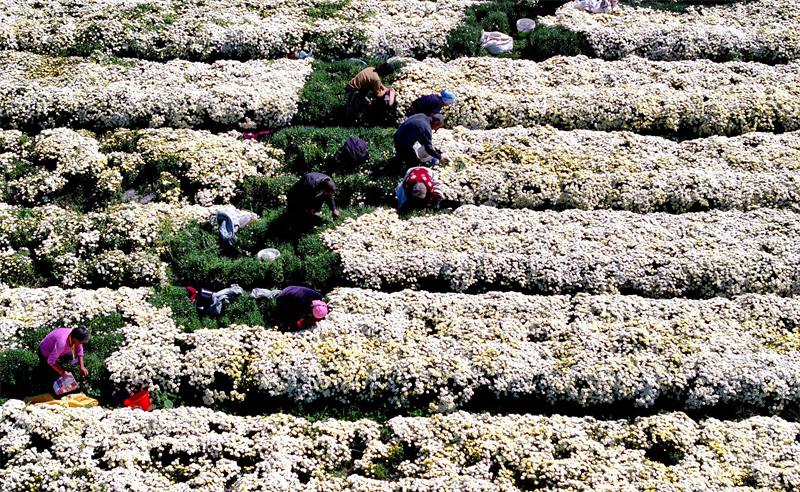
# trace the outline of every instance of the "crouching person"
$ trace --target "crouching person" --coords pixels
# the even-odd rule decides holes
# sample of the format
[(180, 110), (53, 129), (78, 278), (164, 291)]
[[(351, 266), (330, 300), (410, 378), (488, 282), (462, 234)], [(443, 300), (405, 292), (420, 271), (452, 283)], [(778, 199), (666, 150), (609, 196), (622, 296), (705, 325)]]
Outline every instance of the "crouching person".
[(50, 332), (40, 343), (40, 349), (41, 353), (40, 360), (48, 365), (59, 374), (59, 377), (63, 377), (68, 373), (58, 363), (58, 358), (71, 353), (71, 363), (74, 364), (78, 363), (81, 374), (87, 377), (89, 373), (84, 364), (84, 359), (83, 344), (89, 341), (90, 337), (88, 330), (82, 326), (75, 328), (58, 328)]
[(443, 118), (441, 114), (435, 114), (431, 116), (423, 114), (417, 114), (406, 119), (398, 128), (394, 136), (395, 154), (396, 164), (404, 166), (419, 166), (422, 162), (416, 150), (415, 145), (420, 146), (432, 158), (431, 163), (436, 164), (441, 158), (441, 154), (433, 145), (433, 132), (442, 126)]
[(288, 286), (275, 295), (276, 302), (277, 320), (279, 327), (283, 329), (295, 330), (309, 328), (327, 316), (328, 312), (327, 304), (323, 301), (320, 293), (310, 288), (299, 286)]
[(405, 176), (400, 184), (396, 189), (396, 193), (398, 201), (398, 208), (401, 212), (415, 210), (427, 210), (436, 207), (443, 197), (442, 186), (438, 180), (434, 171), (426, 167), (418, 166), (410, 169), (406, 172)]
[(335, 205), (334, 196), (336, 188), (332, 178), (322, 173), (312, 172), (304, 176), (290, 188), (287, 194), (287, 211), (298, 222), (303, 226), (314, 227), (324, 223), (323, 219), (318, 215), (324, 205), (328, 206), (335, 218), (339, 218), (340, 214)]
[(390, 106), (394, 105), (395, 91), (384, 86), (382, 79), (394, 74), (394, 67), (388, 63), (383, 63), (375, 67), (368, 67), (360, 71), (345, 87), (345, 94), (346, 108), (345, 119), (347, 123), (354, 124), (361, 113), (365, 112), (365, 109), (371, 107), (372, 103), (369, 98), (371, 94), (378, 106)]

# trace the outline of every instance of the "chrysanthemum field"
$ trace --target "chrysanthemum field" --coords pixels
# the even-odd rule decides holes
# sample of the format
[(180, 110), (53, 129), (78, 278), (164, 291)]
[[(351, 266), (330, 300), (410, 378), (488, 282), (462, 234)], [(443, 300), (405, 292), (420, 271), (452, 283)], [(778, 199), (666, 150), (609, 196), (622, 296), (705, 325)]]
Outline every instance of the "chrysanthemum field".
[[(800, 8), (790, 0), (621, 2), (611, 14), (589, 14), (570, 2), (535, 0), (0, 0), (0, 490), (14, 492), (499, 491), (800, 490)], [(450, 208), (409, 214), (397, 212), (394, 190), (405, 172), (392, 161), (393, 135), (415, 98), (449, 88), (457, 94), (433, 140), (445, 158), (435, 168)], [(86, 377), (67, 364), (97, 408), (25, 404), (23, 398), (51, 391), (57, 373), (39, 364), (39, 341), (56, 327), (87, 326)], [(344, 84), (366, 65), (390, 60), (397, 71), (384, 82), (397, 90), (398, 109), (349, 127), (344, 124)], [(341, 220), (324, 211), (325, 224), (297, 237), (285, 208), (288, 188), (311, 170), (333, 176)], [(249, 297), (254, 289), (279, 289), (300, 284), (322, 292), (331, 311), (311, 329), (289, 332), (277, 328), (275, 300)], [(186, 285), (220, 291), (235, 283), (246, 291), (217, 317), (200, 315), (188, 297)], [(257, 214), (232, 248), (221, 241), (212, 213), (224, 208)], [(513, 51), (492, 57), (478, 42), (482, 30), (512, 34)], [(352, 135), (369, 143), (367, 164), (346, 163), (335, 152)], [(125, 397), (148, 389), (152, 411), (124, 407)], [(535, 18), (538, 26), (525, 38), (515, 31), (517, 18)], [(274, 262), (257, 258), (263, 247), (281, 252)]]

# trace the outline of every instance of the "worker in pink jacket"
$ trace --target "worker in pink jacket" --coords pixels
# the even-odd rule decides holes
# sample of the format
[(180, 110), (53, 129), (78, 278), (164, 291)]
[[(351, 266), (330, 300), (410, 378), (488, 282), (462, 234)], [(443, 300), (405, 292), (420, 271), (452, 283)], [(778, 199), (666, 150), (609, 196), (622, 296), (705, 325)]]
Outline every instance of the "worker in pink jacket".
[(47, 364), (51, 366), (62, 378), (68, 373), (58, 364), (58, 358), (71, 353), (73, 364), (79, 363), (80, 371), (84, 376), (88, 376), (89, 372), (84, 365), (84, 359), (83, 344), (89, 341), (90, 336), (88, 330), (82, 326), (77, 328), (58, 328), (52, 331), (41, 341), (40, 346), (41, 353), (46, 359)]

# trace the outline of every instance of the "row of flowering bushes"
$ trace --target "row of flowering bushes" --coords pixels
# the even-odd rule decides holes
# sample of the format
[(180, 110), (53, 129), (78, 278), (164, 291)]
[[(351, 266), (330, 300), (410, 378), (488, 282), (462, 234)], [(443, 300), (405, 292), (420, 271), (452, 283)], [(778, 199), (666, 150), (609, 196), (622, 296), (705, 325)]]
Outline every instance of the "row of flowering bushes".
[[(538, 126), (491, 130), (443, 129), (436, 134), (436, 144), (452, 164), (439, 170), (449, 198), (464, 204), (482, 204), (520, 208), (607, 208), (643, 212), (685, 212), (711, 209), (798, 208), (796, 168), (800, 158), (800, 132), (780, 134), (752, 133), (733, 138), (717, 137), (680, 142), (625, 132), (563, 131)], [(346, 172), (339, 181), (341, 203), (390, 204), (388, 193), (373, 193), (378, 184), (360, 177), (388, 165), (392, 147), (391, 130), (353, 131), (345, 128), (319, 129), (300, 127), (281, 131), (268, 143), (238, 138), (240, 133), (215, 134), (202, 130), (160, 128), (136, 130), (120, 129), (98, 137), (85, 130), (49, 129), (31, 137), (17, 130), (0, 130), (0, 158), (6, 189), (3, 197), (6, 202), (32, 206), (62, 201), (85, 202), (90, 198), (101, 204), (125, 196), (132, 200), (177, 202), (186, 200), (206, 206), (232, 200), (245, 203), (263, 201), (265, 205), (282, 206), (278, 199), (300, 174), (314, 170)], [(361, 168), (345, 168), (334, 151), (353, 133), (369, 139), (372, 158)], [(388, 177), (383, 186), (391, 188), (400, 175)]]
[[(416, 97), (448, 87), (458, 88), (458, 101), (444, 112), (448, 126), (463, 125), (472, 129), (549, 124), (562, 129), (628, 130), (639, 133), (663, 133), (686, 137), (739, 134), (754, 131), (791, 131), (800, 128), (800, 84), (796, 61), (782, 67), (740, 62), (720, 64), (707, 61), (656, 62), (633, 56), (616, 62), (578, 57), (556, 57), (542, 62), (481, 57), (460, 59), (447, 63), (433, 59), (407, 62), (394, 85), (402, 108)], [(176, 61), (157, 63), (125, 59), (120, 64), (93, 62), (77, 57), (60, 58), (6, 50), (0, 54), (5, 70), (0, 81), (0, 125), (9, 128), (89, 127), (95, 129), (151, 126), (222, 128), (282, 127), (297, 114), (300, 92), (313, 67), (307, 60), (248, 61), (220, 61), (210, 64)]]
[[(552, 404), (596, 409), (604, 405), (712, 408), (718, 405), (737, 406), (778, 413), (800, 397), (800, 305), (796, 299), (748, 294), (729, 300), (646, 299), (634, 296), (530, 296), (514, 293), (471, 295), (404, 291), (392, 294), (340, 287), (329, 295), (332, 312), (316, 329), (297, 333), (284, 333), (259, 326), (240, 325), (181, 333), (167, 313), (153, 310), (148, 322), (128, 329), (125, 345), (107, 360), (113, 383), (121, 387), (153, 386), (208, 405), (232, 402), (264, 403), (274, 396), (298, 403), (327, 399), (445, 413), (467, 405), (492, 406), (485, 396), (521, 398)], [(144, 340), (150, 331), (163, 334), (162, 345)]]
[(675, 215), (659, 213), (647, 214), (603, 210), (593, 211), (568, 210), (563, 212), (498, 209), (463, 205), (453, 213), (401, 220), (395, 211), (383, 209), (344, 222), (340, 227), (321, 233), (325, 242), (342, 257), (344, 276), (358, 286), (379, 289), (415, 288), (453, 291), (516, 290), (547, 294), (588, 292), (593, 293), (629, 293), (652, 297), (708, 297), (746, 293), (790, 295), (800, 293), (800, 242), (800, 215), (794, 212), (768, 209), (749, 211), (716, 211)]
[(98, 139), (88, 131), (57, 128), (43, 131), (32, 138), (17, 130), (0, 130), (0, 162), (3, 166), (3, 177), (6, 184), (5, 202), (29, 205), (43, 205), (65, 195), (78, 203), (94, 196), (99, 203), (107, 203), (127, 191), (132, 199), (176, 202), (186, 200), (208, 206), (215, 202), (228, 202), (247, 177), (268, 177), (273, 175), (280, 163), (281, 152), (254, 140), (238, 140), (239, 133), (215, 135), (207, 131), (167, 128), (135, 130), (119, 129)]
[(783, 62), (800, 58), (800, 39), (796, 34), (800, 26), (800, 6), (795, 2), (784, 0), (759, 0), (749, 2), (688, 6), (673, 5), (671, 9), (651, 8), (649, 2), (639, 6), (620, 4), (612, 15), (595, 15), (574, 8), (573, 1), (556, 10), (555, 15), (539, 18), (539, 30), (561, 26), (586, 39), (594, 55), (606, 59), (620, 59), (632, 54), (655, 60), (689, 60), (705, 58), (720, 61), (735, 59), (770, 63)]
[(105, 491), (152, 490), (187, 492), (191, 490), (270, 491), (307, 490), (346, 491), (438, 491), (453, 490), (512, 491), (538, 489), (648, 489), (665, 488), (707, 490), (746, 487), (787, 490), (800, 486), (798, 426), (778, 418), (753, 417), (743, 421), (693, 420), (678, 412), (631, 420), (601, 421), (590, 418), (524, 415), (493, 416), (463, 413), (427, 418), (395, 417), (382, 425), (369, 420), (350, 421), (332, 420), (312, 422), (282, 414), (244, 418), (198, 408), (153, 411), (29, 407), (14, 399), (0, 407), (0, 454), (6, 463), (0, 475), (3, 490), (79, 490), (90, 484)]
[(284, 57), (303, 50), (325, 57), (354, 56), (441, 56), (447, 46), (447, 35), (460, 21), (466, 8), (481, 0), (445, 0), (441, 1), (409, 0), (394, 2), (387, 8), (379, 8), (375, 2), (367, 0), (348, 0), (325, 2), (306, 0), (275, 1), (271, 0), (190, 0), (179, 2), (160, 0), (139, 0), (135, 2), (112, 3), (93, 0), (78, 0), (67, 5), (57, 0), (22, 0), (3, 3), (4, 15), (0, 16), (0, 49), (26, 50), (50, 55), (89, 55), (126, 56), (163, 61), (176, 58), (199, 60), (269, 58)]
[(563, 129), (625, 130), (648, 134), (673, 135), (683, 138), (714, 135), (736, 135), (753, 131), (792, 131), (800, 128), (800, 60), (779, 67), (750, 62), (715, 63), (707, 60), (669, 62), (651, 61), (634, 55), (618, 61), (608, 61), (581, 56), (569, 57), (558, 56), (542, 62), (483, 57), (462, 58), (447, 62), (431, 58), (421, 61), (409, 60), (393, 86), (398, 92), (398, 102), (402, 108), (420, 95), (435, 92), (444, 87), (455, 87), (458, 93), (457, 102), (443, 112), (446, 126), (462, 125), (474, 129), (542, 125), (546, 124)]
[(737, 137), (712, 137), (678, 143), (661, 137), (643, 136), (627, 132), (603, 132), (582, 130), (562, 131), (544, 126), (527, 128), (521, 127), (483, 131), (456, 127), (455, 131), (440, 129), (435, 136), (436, 143), (450, 163), (439, 172), (449, 198), (464, 204), (486, 204), (503, 207), (547, 209), (617, 209), (643, 213), (661, 211), (678, 213), (714, 209), (748, 209), (766, 207), (798, 209), (798, 164), (800, 160), (800, 132), (778, 134), (750, 133)]
[(60, 321), (68, 325), (82, 324), (93, 318), (118, 313), (127, 318), (135, 318), (154, 308), (146, 302), (153, 292), (146, 288), (133, 289), (124, 287), (116, 290), (101, 288), (96, 290), (78, 289), (63, 289), (56, 287), (46, 288), (5, 288), (0, 291), (0, 305), (3, 306), (0, 319), (0, 350), (16, 348), (16, 340), (25, 332), (49, 325), (55, 321)]
[(191, 220), (208, 218), (213, 210), (207, 207), (174, 205), (163, 203), (142, 204), (130, 203), (112, 207), (102, 212), (78, 213), (51, 205), (29, 209), (0, 203), (0, 249), (0, 280), (13, 285), (30, 285), (34, 283), (55, 283), (66, 287), (81, 286), (134, 286), (163, 284), (168, 282), (167, 265), (159, 257), (164, 245), (164, 237), (181, 229)]
[(313, 67), (308, 60), (240, 61), (222, 60), (211, 64), (178, 60), (162, 63), (130, 59), (109, 61), (93, 61), (79, 57), (56, 57), (17, 51), (0, 51), (0, 63), (3, 67), (0, 83), (0, 125), (7, 128), (34, 129), (63, 126), (99, 129), (112, 129), (120, 127), (211, 127), (272, 128), (287, 125), (296, 112), (300, 92)]

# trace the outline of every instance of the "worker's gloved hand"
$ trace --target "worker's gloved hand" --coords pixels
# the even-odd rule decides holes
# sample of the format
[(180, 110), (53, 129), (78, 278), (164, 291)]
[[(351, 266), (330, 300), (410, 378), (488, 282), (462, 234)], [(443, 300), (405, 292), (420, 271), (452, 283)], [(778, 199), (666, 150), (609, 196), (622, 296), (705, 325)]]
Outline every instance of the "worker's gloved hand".
[(439, 159), (432, 157), (429, 162), (432, 165), (437, 165), (439, 163)]

